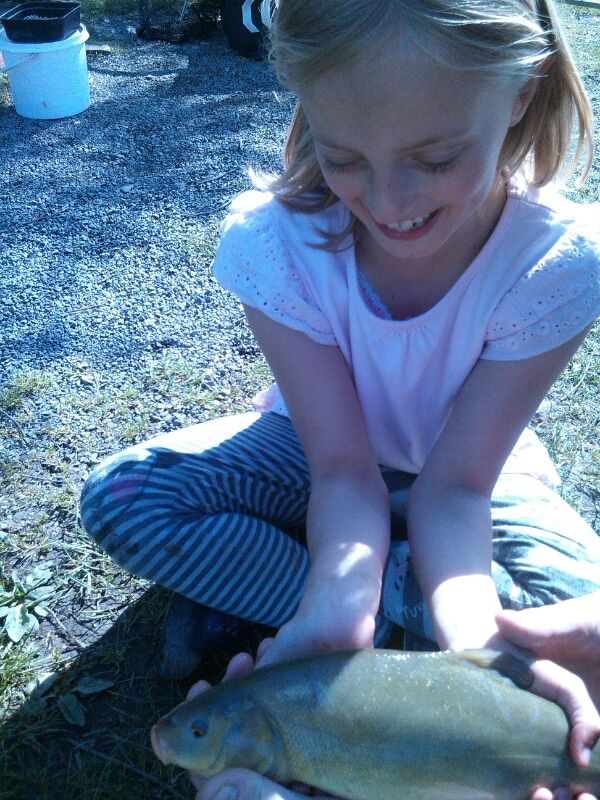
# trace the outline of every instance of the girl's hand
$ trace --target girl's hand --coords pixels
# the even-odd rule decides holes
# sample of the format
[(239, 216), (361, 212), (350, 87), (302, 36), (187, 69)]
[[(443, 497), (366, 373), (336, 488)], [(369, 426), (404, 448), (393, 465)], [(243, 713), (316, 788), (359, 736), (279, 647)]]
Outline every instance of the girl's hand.
[(375, 615), (379, 601), (380, 585), (371, 576), (355, 575), (330, 579), (324, 577), (310, 579), (299, 607), (294, 617), (281, 627), (274, 639), (260, 653), (257, 659), (257, 666), (262, 666), (322, 652), (369, 648), (373, 646), (373, 639), (375, 628)]
[[(230, 768), (207, 780), (196, 773), (190, 773), (190, 778), (196, 790), (196, 800), (295, 800), (306, 800), (306, 795), (310, 794), (314, 800), (331, 800), (331, 796), (317, 795), (306, 786), (284, 787), (251, 770), (240, 768)], [(230, 661), (223, 681), (251, 673), (255, 667), (252, 657), (246, 653), (239, 653)], [(210, 688), (210, 684), (201, 680), (191, 688), (188, 694), (189, 699)], [(265, 639), (258, 648), (257, 661), (261, 659), (272, 644), (273, 639)]]
[(289, 788), (280, 785), (250, 770), (239, 768), (233, 768), (224, 771), (206, 782), (197, 791), (196, 800), (306, 800), (307, 795), (316, 800), (331, 800), (331, 795), (317, 794), (306, 787)]

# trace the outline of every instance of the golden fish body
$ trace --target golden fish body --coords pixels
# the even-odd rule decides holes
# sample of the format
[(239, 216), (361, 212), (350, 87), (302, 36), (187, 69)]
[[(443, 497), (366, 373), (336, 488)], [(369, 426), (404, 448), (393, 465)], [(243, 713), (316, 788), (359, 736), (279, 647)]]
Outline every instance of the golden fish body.
[[(414, 800), (519, 800), (527, 798), (535, 786), (570, 785), (600, 794), (600, 754), (586, 771), (576, 767), (568, 752), (569, 725), (560, 707), (519, 688), (492, 669), (483, 668), (461, 654), (404, 653), (377, 649), (338, 653), (322, 654), (257, 670), (249, 676), (223, 683), (175, 708), (152, 728), (152, 743), (163, 763), (174, 763), (208, 777), (227, 767), (249, 767), (283, 784), (298, 780), (349, 800), (393, 800), (396, 796)], [(487, 651), (481, 651), (481, 659), (491, 660)]]

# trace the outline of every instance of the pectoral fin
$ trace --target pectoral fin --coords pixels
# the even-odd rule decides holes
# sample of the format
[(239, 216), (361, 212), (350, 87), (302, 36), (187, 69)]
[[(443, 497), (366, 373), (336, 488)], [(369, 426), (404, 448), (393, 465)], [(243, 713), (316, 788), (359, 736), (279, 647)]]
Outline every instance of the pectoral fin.
[(518, 688), (530, 690), (534, 682), (534, 676), (525, 654), (521, 657), (507, 651), (501, 651), (488, 648), (458, 651), (453, 654), (456, 658), (467, 661), (485, 669), (492, 669), (513, 682)]

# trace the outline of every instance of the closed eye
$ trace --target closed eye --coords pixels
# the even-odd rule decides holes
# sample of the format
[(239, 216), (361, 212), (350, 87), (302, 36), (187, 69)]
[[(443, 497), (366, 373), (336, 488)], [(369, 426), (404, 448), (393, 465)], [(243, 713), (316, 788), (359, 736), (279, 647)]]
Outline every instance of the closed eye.
[(420, 161), (419, 163), (423, 169), (424, 169), (428, 172), (435, 173), (441, 173), (453, 167), (459, 160), (461, 153), (441, 162), (434, 162)]
[[(323, 171), (331, 174), (347, 172), (360, 169), (361, 161), (337, 162), (333, 161), (327, 158), (323, 158), (321, 164)], [(432, 173), (441, 173), (450, 169), (455, 166), (459, 159), (461, 154), (459, 154), (441, 162), (432, 162), (421, 160), (417, 162), (420, 167), (426, 171)]]
[(342, 162), (336, 162), (324, 157), (321, 161), (321, 165), (323, 170), (330, 173), (340, 173), (349, 171), (359, 168), (360, 162), (356, 161)]

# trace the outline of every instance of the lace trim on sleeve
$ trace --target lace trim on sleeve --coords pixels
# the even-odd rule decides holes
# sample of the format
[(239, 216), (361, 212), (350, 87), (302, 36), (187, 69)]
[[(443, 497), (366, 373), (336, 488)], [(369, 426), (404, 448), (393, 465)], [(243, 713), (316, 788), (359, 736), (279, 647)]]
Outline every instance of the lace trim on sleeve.
[[(308, 290), (281, 233), (277, 216), (270, 204), (278, 201), (261, 198), (259, 203), (249, 210), (243, 207), (244, 194), (234, 204), (224, 224), (221, 242), (217, 251), (213, 268), (215, 276), (221, 285), (232, 292), (244, 303), (261, 311), (277, 322), (304, 333), (318, 343), (336, 344), (329, 322)], [(260, 193), (252, 192), (247, 195), (256, 195)]]
[(506, 360), (528, 358), (558, 347), (585, 329), (600, 313), (600, 251), (591, 240), (577, 233), (566, 241), (561, 241), (541, 260), (523, 276), (503, 298), (493, 314), (486, 332), (486, 343), (482, 356), (489, 359)]

